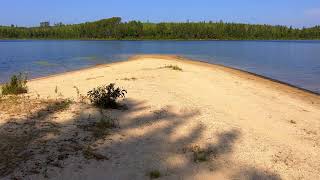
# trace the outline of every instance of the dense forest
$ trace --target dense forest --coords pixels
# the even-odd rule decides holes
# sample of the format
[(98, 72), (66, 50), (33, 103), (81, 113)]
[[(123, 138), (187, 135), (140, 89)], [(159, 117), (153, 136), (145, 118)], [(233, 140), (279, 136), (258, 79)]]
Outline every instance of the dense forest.
[(139, 21), (122, 22), (120, 17), (112, 17), (114, 18), (105, 19), (93, 22), (89, 22), (80, 24), (66, 25), (60, 23), (50, 26), (45, 23), (45, 26), (37, 27), (30, 27), (4, 26), (0, 26), (0, 39), (134, 39), (177, 39), (194, 40), (198, 39), (209, 40), (258, 40), (309, 39), (320, 39), (320, 26), (316, 26), (311, 28), (305, 28), (299, 29), (285, 26), (259, 25), (234, 23), (214, 22), (208, 22), (154, 23), (143, 23)]

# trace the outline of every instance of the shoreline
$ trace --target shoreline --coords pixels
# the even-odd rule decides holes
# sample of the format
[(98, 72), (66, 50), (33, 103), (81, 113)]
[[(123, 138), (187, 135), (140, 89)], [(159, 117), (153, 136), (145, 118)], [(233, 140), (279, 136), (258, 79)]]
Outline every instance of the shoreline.
[(320, 39), (0, 39), (0, 41), (250, 41), (266, 41), (264, 42), (273, 41), (316, 41), (320, 41)]
[(113, 62), (104, 64), (100, 64), (84, 68), (77, 69), (41, 77), (31, 79), (27, 82), (32, 82), (46, 79), (59, 76), (67, 75), (79, 72), (103, 68), (118, 64), (122, 64), (131, 61), (138, 60), (142, 58), (154, 58), (174, 61), (191, 64), (197, 65), (208, 68), (218, 69), (237, 76), (260, 83), (265, 83), (269, 85), (273, 88), (280, 90), (288, 95), (297, 96), (302, 99), (306, 98), (312, 102), (312, 98), (318, 99), (315, 104), (320, 104), (320, 93), (315, 92), (310, 90), (299, 87), (282, 81), (254, 73), (239, 69), (218, 64), (209, 63), (204, 61), (192, 59), (177, 55), (172, 55), (150, 54), (142, 54), (140, 55), (134, 55), (125, 60), (121, 60), (117, 62)]

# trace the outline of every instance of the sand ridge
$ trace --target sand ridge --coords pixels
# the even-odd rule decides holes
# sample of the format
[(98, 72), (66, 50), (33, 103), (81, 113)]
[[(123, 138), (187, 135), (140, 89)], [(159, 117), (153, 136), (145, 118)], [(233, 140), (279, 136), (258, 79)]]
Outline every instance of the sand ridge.
[[(127, 111), (109, 110), (103, 112), (118, 119), (119, 127), (111, 132), (105, 139), (97, 141), (90, 141), (91, 145), (100, 153), (106, 156), (108, 160), (100, 161), (83, 159), (81, 155), (73, 155), (62, 161), (63, 168), (49, 167), (48, 179), (149, 179), (148, 173), (153, 170), (158, 170), (161, 174), (161, 179), (320, 179), (320, 108), (319, 104), (320, 99), (318, 95), (247, 73), (217, 65), (209, 65), (205, 63), (188, 60), (176, 56), (145, 55), (133, 57), (128, 61), (109, 64), (33, 80), (28, 83), (31, 98), (39, 97), (46, 99), (61, 97), (77, 99), (78, 95), (76, 89), (83, 95), (88, 91), (95, 87), (113, 82), (117, 85), (128, 90), (127, 98), (122, 102), (129, 106)], [(73, 136), (69, 131), (81, 136), (83, 132), (77, 128), (80, 124), (93, 119), (100, 114), (91, 105), (75, 103), (67, 110), (50, 115), (48, 121), (53, 121), (61, 126), (60, 135), (56, 139)], [(163, 67), (167, 65), (178, 65), (183, 71), (178, 71)], [(41, 174), (27, 175), (33, 179), (41, 179)]]

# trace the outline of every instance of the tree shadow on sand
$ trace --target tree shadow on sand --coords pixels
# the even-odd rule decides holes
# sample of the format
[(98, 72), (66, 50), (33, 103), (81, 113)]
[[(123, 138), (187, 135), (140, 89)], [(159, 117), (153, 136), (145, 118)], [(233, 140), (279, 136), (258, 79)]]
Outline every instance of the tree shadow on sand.
[[(16, 111), (16, 114), (22, 115), (24, 117), (17, 117), (19, 118), (12, 117), (5, 121), (5, 123), (0, 126), (0, 177), (5, 176), (11, 173), (24, 162), (30, 160), (34, 154), (33, 148), (42, 148), (41, 144), (46, 143), (43, 141), (38, 141), (43, 137), (47, 136), (49, 134), (57, 134), (61, 125), (53, 121), (46, 119), (55, 113), (63, 111), (69, 107), (72, 101), (66, 100), (35, 100), (25, 99), (25, 97), (15, 97), (14, 100), (17, 106), (20, 104), (26, 103), (27, 108), (23, 109), (16, 108), (11, 103), (11, 108), (7, 102), (8, 101), (1, 102), (7, 106), (7, 111)], [(38, 171), (36, 168), (29, 171)]]
[[(104, 110), (102, 115), (99, 109), (87, 104), (77, 103), (69, 107), (57, 110), (52, 110), (47, 113), (41, 113), (49, 108), (50, 104), (34, 112), (29, 116), (18, 121), (10, 119), (0, 127), (1, 138), (0, 136), (1, 153), (12, 151), (12, 156), (8, 156), (6, 161), (0, 161), (0, 176), (4, 177), (40, 179), (46, 178), (57, 179), (148, 179), (148, 171), (159, 170), (163, 179), (193, 179), (198, 177), (201, 173), (214, 174), (225, 168), (226, 164), (235, 163), (228, 159), (233, 152), (233, 146), (241, 136), (240, 130), (231, 129), (216, 135), (217, 142), (202, 145), (210, 157), (208, 161), (201, 163), (195, 162), (193, 158), (194, 152), (189, 148), (198, 143), (206, 129), (206, 126), (192, 120), (197, 116), (201, 114), (200, 110), (180, 108), (169, 106), (158, 108), (153, 107), (146, 102), (132, 99), (125, 100), (129, 110)], [(117, 119), (120, 128), (108, 129), (105, 136), (98, 138), (92, 136), (92, 132), (80, 127), (89, 123), (99, 121), (104, 114)], [(242, 168), (229, 174), (228, 177), (234, 179), (280, 179), (279, 175), (252, 167), (241, 165)], [(58, 123), (51, 119), (65, 117), (65, 121)], [(90, 156), (86, 158), (85, 153), (89, 150)], [(65, 112), (69, 112), (66, 118)], [(42, 114), (40, 119), (38, 114)], [(27, 128), (25, 131), (20, 129)], [(27, 135), (23, 134), (26, 130)]]

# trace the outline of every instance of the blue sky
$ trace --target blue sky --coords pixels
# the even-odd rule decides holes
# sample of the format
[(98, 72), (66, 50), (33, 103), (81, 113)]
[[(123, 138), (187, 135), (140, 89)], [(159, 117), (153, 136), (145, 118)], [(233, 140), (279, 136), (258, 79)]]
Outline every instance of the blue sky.
[(134, 19), (144, 21), (158, 22), (165, 21), (184, 21), (188, 20), (193, 21), (217, 21), (221, 20), (229, 22), (257, 23), (266, 24), (274, 24), (291, 25), (298, 27), (320, 25), (320, 0), (1, 0), (0, 7), (0, 25), (6, 25), (15, 24), (21, 26), (31, 26), (38, 25), (40, 21), (61, 22), (70, 24), (101, 19), (116, 16), (122, 17), (125, 21)]

